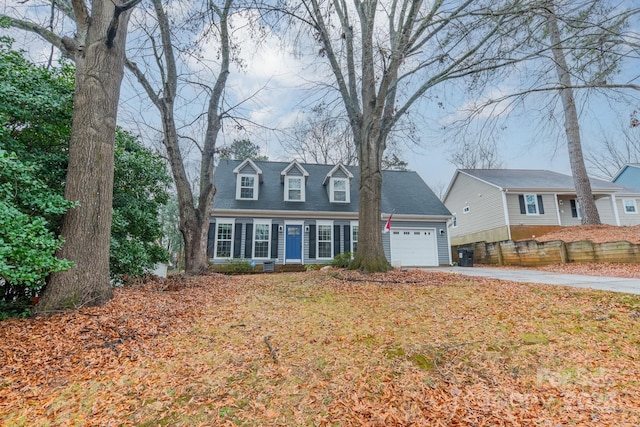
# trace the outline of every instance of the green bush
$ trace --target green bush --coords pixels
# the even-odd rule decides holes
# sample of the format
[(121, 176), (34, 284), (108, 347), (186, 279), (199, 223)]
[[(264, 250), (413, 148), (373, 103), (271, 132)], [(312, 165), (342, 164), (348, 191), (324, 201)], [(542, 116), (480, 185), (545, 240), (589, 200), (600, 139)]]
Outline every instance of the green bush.
[(46, 278), (50, 273), (65, 270), (71, 267), (72, 262), (55, 258), (55, 251), (62, 245), (62, 240), (51, 231), (45, 217), (51, 215), (59, 215), (74, 205), (52, 191), (34, 175), (34, 169), (0, 148), (0, 318), (12, 315), (27, 313), (32, 299), (44, 287)]
[(246, 259), (229, 259), (226, 264), (218, 265), (214, 269), (218, 272), (229, 274), (240, 274), (253, 272), (254, 268), (251, 264), (250, 260)]
[(333, 259), (330, 264), (332, 266), (342, 268), (347, 268), (351, 262), (352, 260), (352, 253), (350, 252), (344, 252), (346, 253), (337, 254)]

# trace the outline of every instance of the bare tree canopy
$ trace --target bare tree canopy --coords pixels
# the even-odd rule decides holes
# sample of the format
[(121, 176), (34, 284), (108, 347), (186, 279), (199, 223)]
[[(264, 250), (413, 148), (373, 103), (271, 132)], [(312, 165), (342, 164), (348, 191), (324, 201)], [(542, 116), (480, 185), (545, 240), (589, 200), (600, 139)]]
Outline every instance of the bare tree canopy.
[(307, 0), (287, 3), (279, 9), (312, 32), (319, 55), (329, 68), (332, 77), (326, 85), (337, 90), (346, 112), (356, 148), (360, 171), (359, 203), (360, 207), (359, 219), (361, 236), (352, 267), (366, 271), (381, 271), (389, 268), (383, 251), (380, 231), (382, 174), (382, 163), (390, 133), (405, 115), (433, 88), (447, 81), (487, 72), (518, 60), (512, 56), (513, 47), (519, 43), (510, 35), (517, 28), (515, 12), (520, 3), (516, 1), (388, 1)]

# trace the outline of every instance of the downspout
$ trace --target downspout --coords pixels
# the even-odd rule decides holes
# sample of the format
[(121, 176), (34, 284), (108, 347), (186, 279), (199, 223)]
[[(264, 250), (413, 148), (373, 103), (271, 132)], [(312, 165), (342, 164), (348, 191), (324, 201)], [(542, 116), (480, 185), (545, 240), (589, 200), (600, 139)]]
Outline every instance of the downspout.
[(619, 226), (621, 225), (618, 211), (617, 207), (617, 203), (616, 199), (615, 194), (611, 194), (611, 199), (613, 211), (614, 216), (616, 225)]
[(508, 210), (506, 194), (508, 190), (509, 189), (502, 189), (502, 198), (505, 221), (507, 227), (508, 235), (508, 240), (512, 240), (510, 225), (510, 220)]

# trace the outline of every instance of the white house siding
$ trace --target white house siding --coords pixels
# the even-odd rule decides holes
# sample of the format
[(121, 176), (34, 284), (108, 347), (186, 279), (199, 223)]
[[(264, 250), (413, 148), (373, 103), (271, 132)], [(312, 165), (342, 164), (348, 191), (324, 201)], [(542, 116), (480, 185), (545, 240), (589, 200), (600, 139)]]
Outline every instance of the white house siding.
[[(477, 180), (459, 172), (448, 194), (444, 203), (451, 213), (456, 214), (457, 226), (449, 229), (452, 239), (458, 237), (498, 228), (506, 224), (501, 191), (496, 187)], [(469, 207), (469, 212), (464, 214), (465, 205)]]
[(525, 194), (534, 194), (541, 195), (544, 209), (544, 214), (536, 214), (532, 215), (522, 214), (520, 210), (519, 195), (526, 193), (507, 193), (507, 200), (508, 212), (510, 220), (510, 225), (514, 226), (523, 225), (558, 225), (558, 218), (556, 209), (555, 194), (546, 194), (536, 193), (532, 191)]
[[(636, 199), (636, 208), (640, 211), (640, 197), (624, 196), (616, 195), (616, 203), (620, 221), (620, 226), (631, 226), (640, 224), (640, 213), (625, 213), (623, 201), (625, 199)], [(611, 205), (610, 200), (608, 200), (609, 206)]]
[[(598, 211), (600, 218), (602, 224), (616, 225), (616, 220), (612, 204), (610, 197), (602, 197), (595, 200)], [(617, 201), (618, 207), (618, 212), (620, 215), (620, 207), (622, 206), (620, 201)]]
[[(575, 196), (565, 195), (559, 195), (558, 198), (558, 205), (561, 224), (562, 226), (566, 226), (581, 225), (581, 219), (576, 217), (572, 216), (571, 201), (577, 198)], [(545, 204), (545, 213), (547, 208), (546, 203)], [(552, 208), (555, 209), (555, 206)]]

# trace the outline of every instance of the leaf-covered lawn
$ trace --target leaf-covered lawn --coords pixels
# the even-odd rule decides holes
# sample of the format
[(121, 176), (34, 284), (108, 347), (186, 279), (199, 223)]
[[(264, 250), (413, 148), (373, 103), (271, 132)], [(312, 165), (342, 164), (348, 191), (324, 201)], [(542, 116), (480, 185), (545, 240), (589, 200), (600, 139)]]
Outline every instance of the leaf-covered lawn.
[(117, 290), (115, 299), (104, 307), (84, 309), (47, 318), (0, 322), (0, 424), (15, 426), (98, 425), (102, 426), (317, 425), (479, 425), (640, 425), (640, 296), (462, 277), (449, 273), (412, 271), (367, 276), (340, 270), (301, 273), (179, 279)]

